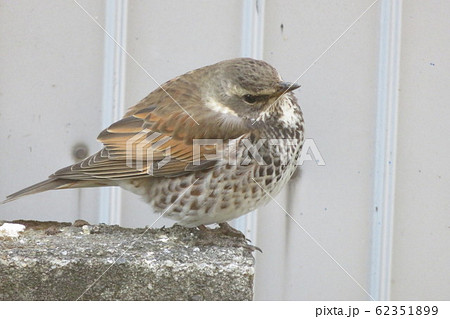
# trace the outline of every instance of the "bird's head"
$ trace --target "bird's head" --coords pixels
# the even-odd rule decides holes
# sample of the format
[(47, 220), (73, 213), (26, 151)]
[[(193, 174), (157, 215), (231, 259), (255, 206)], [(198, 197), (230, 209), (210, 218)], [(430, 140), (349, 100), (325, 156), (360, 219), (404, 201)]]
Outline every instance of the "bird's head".
[(283, 81), (276, 69), (264, 61), (247, 58), (240, 58), (236, 59), (223, 61), (213, 65), (209, 71), (208, 84), (204, 86), (205, 90), (203, 94), (206, 106), (216, 112), (230, 115), (253, 121), (257, 119), (263, 112), (271, 112), (273, 106), (279, 103), (284, 103), (283, 99), (288, 99), (293, 97), (288, 93), (298, 88), (299, 85)]

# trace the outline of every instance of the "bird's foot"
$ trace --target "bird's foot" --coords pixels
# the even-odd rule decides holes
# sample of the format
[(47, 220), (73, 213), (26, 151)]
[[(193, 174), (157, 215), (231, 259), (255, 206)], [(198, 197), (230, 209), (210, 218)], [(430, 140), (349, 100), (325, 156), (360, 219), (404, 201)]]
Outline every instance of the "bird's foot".
[(224, 223), (219, 223), (219, 229), (223, 234), (231, 237), (235, 237), (240, 239), (244, 239), (248, 241), (249, 241), (242, 232), (234, 228), (227, 223), (226, 222)]
[(204, 236), (208, 234), (212, 234), (223, 235), (240, 239), (244, 239), (247, 240), (244, 234), (238, 230), (232, 227), (227, 223), (218, 223), (219, 227), (217, 228), (209, 228), (204, 225), (202, 225), (198, 226), (198, 227), (201, 232), (202, 236)]
[[(232, 227), (227, 223), (219, 223), (219, 227), (213, 229), (209, 228), (204, 225), (197, 226), (200, 231), (200, 235), (204, 240), (214, 242), (214, 239), (218, 236), (225, 236), (230, 237), (237, 242), (241, 242), (238, 246), (254, 251), (257, 250), (261, 252), (263, 251), (259, 248), (249, 244), (250, 240), (246, 238), (244, 234), (240, 231)], [(241, 241), (245, 241), (244, 245)]]

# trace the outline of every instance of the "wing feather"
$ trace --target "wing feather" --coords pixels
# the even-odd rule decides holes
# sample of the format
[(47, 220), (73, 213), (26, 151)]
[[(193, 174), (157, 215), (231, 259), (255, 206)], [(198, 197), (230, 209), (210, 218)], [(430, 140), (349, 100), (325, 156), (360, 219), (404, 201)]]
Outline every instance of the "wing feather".
[(194, 139), (220, 139), (225, 143), (230, 140), (240, 138), (251, 131), (248, 125), (238, 119), (229, 120), (222, 114), (216, 113), (204, 106), (199, 93), (199, 89), (188, 73), (181, 78), (176, 78), (163, 85), (164, 91), (161, 87), (151, 93), (134, 107), (130, 108), (122, 119), (114, 123), (99, 134), (98, 140), (104, 144), (105, 148), (80, 162), (62, 169), (53, 174), (50, 178), (58, 178), (84, 180), (107, 179), (126, 179), (146, 176), (169, 177), (187, 174), (193, 171), (205, 170), (217, 165), (219, 157), (211, 157), (221, 148), (216, 145), (204, 145), (194, 148)]

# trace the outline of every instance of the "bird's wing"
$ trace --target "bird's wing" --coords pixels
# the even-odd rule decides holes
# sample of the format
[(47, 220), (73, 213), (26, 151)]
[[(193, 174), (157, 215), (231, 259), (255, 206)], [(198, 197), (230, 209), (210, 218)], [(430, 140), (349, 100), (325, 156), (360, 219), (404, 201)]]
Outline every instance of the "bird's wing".
[[(202, 108), (200, 98), (181, 89), (184, 85), (178, 85), (176, 90), (171, 89), (171, 82), (167, 82), (164, 89), (156, 90), (127, 112), (124, 117), (100, 133), (98, 138), (105, 146), (102, 150), (80, 162), (57, 171), (51, 178), (60, 178), (82, 180), (115, 179), (123, 179), (146, 176), (167, 177), (179, 176), (195, 171), (204, 170), (216, 165), (222, 156), (221, 152), (230, 140), (241, 138), (247, 134), (248, 129), (237, 125), (231, 128), (229, 123), (210, 111)], [(194, 142), (195, 139), (208, 139), (205, 145), (200, 145)]]

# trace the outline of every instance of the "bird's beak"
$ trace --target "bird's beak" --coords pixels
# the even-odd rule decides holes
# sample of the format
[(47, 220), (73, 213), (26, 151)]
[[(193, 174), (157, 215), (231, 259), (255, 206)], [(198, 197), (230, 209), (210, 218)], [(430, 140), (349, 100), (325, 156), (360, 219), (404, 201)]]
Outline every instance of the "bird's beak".
[(301, 86), (295, 83), (285, 82), (280, 82), (279, 84), (279, 88), (277, 91), (278, 94), (279, 92), (279, 95), (292, 91), (300, 87)]

